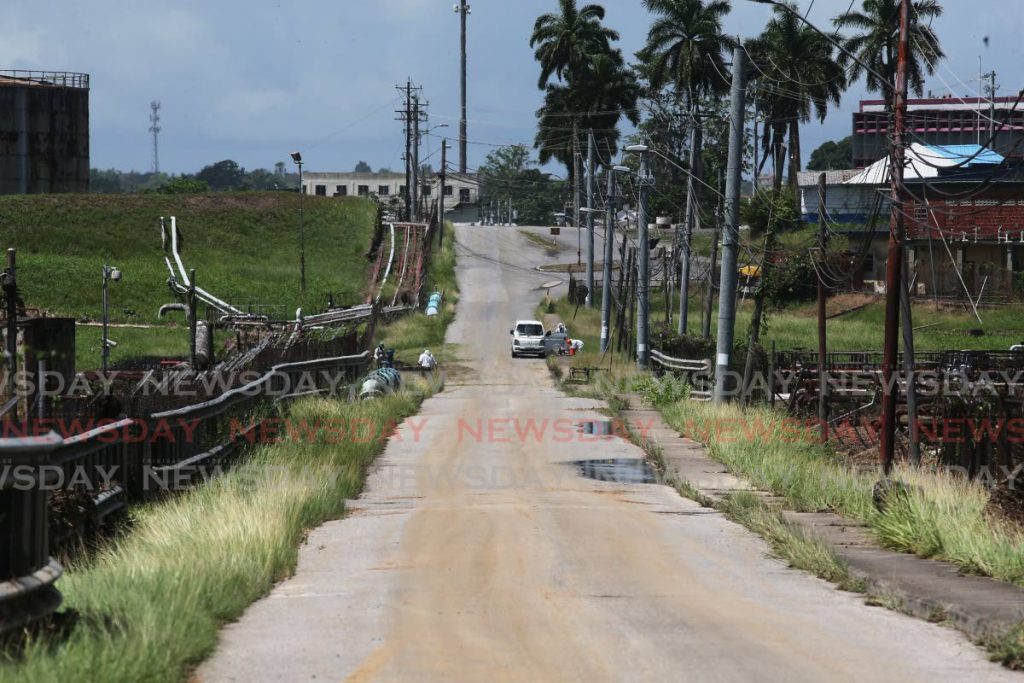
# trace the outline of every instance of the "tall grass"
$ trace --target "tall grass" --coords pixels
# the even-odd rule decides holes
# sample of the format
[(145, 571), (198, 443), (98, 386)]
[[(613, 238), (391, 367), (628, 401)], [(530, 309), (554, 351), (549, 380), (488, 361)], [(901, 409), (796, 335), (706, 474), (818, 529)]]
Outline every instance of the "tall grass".
[(446, 237), (441, 249), (434, 249), (429, 266), (424, 294), (425, 299), (435, 291), (441, 291), (445, 294), (438, 316), (427, 317), (424, 311), (426, 301), (422, 302), (420, 309), (389, 324), (380, 331), (379, 336), (386, 347), (395, 349), (397, 358), (409, 362), (414, 361), (423, 349), (430, 348), (439, 361), (450, 360), (450, 352), (444, 348), (446, 330), (454, 319), (459, 295), (455, 269), (456, 259), (454, 248), (455, 238), (454, 228), (449, 222), (446, 226)]
[(369, 464), (384, 445), (389, 427), (417, 409), (424, 394), (405, 392), (376, 401), (351, 403), (319, 398), (296, 402), (289, 415), (313, 425), (335, 420), (340, 425), (373, 424), (377, 429), (335, 443), (331, 431), (320, 428), (312, 438), (293, 437), (258, 449), (236, 469), (192, 491), (139, 510), (132, 530), (84, 564), (70, 567), (60, 584), (66, 607), (77, 611), (81, 619), (64, 642), (52, 644), (40, 639), (30, 644), (22, 658), (0, 664), (0, 681), (178, 681), (216, 645), (218, 627), (236, 616), (295, 568), (299, 543), (307, 529), (343, 514), (345, 500), (360, 493)]
[(1018, 528), (989, 517), (985, 512), (988, 493), (982, 486), (950, 475), (906, 468), (896, 470), (894, 476), (908, 485), (904, 494), (891, 496), (883, 513), (874, 507), (871, 494), (878, 475), (851, 471), (807, 430), (766, 408), (747, 409), (682, 401), (662, 409), (666, 420), (682, 433), (707, 444), (710, 455), (758, 487), (784, 497), (797, 511), (832, 511), (864, 522), (882, 545), (897, 550), (949, 561), (964, 571), (1024, 585), (1024, 535)]

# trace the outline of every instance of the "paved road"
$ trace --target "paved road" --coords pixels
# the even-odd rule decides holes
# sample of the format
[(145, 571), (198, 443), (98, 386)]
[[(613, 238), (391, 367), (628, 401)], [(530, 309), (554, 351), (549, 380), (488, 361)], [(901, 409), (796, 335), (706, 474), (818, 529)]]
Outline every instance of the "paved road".
[(461, 303), (449, 340), (462, 344), (469, 369), (425, 405), (421, 415), (408, 421), (389, 445), (348, 517), (315, 530), (301, 552), (298, 572), (224, 631), (218, 651), (196, 674), (200, 681), (779, 681), (884, 681), (1009, 680), (1013, 678), (953, 631), (864, 605), (862, 600), (768, 558), (761, 540), (663, 486), (614, 484), (578, 478), (569, 462), (591, 458), (641, 457), (639, 450), (621, 439), (584, 436), (566, 426), (598, 415), (594, 402), (567, 398), (552, 387), (542, 361), (510, 360), (505, 344), (511, 319), (530, 316), (540, 294), (534, 288), (551, 277), (530, 270), (544, 255), (515, 230), (463, 227), (459, 233)]

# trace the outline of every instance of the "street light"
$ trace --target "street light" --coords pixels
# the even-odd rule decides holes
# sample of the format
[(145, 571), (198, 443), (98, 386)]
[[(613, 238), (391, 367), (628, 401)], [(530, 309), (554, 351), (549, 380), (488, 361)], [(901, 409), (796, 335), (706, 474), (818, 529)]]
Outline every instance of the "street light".
[(109, 349), (113, 344), (108, 338), (109, 296), (108, 285), (110, 281), (119, 282), (122, 277), (122, 272), (116, 267), (103, 265), (102, 296), (102, 347), (101, 354), (102, 362), (101, 366), (102, 374), (105, 379), (108, 369)]
[(299, 192), (300, 245), (300, 283), (301, 293), (305, 296), (306, 288), (305, 264), (304, 247), (304, 225), (303, 202), (303, 197), (305, 190), (302, 180), (302, 172), (303, 160), (300, 152), (296, 151), (291, 153), (291, 158), (298, 168)]

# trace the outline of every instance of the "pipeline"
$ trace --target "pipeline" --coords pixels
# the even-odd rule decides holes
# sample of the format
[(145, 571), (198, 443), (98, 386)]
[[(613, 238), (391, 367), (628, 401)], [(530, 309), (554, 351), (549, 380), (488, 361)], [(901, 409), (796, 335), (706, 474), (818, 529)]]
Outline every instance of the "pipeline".
[(380, 368), (370, 373), (363, 381), (359, 393), (360, 399), (369, 399), (393, 393), (401, 388), (401, 374), (396, 370), (392, 368)]
[(438, 315), (442, 300), (442, 292), (434, 292), (430, 297), (427, 304), (426, 311), (426, 316), (436, 316)]

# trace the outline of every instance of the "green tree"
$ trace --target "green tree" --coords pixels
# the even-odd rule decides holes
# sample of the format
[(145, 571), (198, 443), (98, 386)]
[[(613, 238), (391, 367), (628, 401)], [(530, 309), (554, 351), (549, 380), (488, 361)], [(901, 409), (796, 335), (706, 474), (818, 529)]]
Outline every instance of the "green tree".
[[(838, 30), (853, 30), (852, 35), (845, 36), (843, 43), (845, 50), (856, 56), (856, 60), (841, 54), (842, 63), (847, 66), (851, 83), (863, 75), (868, 89), (880, 93), (888, 108), (893, 103), (899, 39), (900, 0), (863, 0), (861, 11), (852, 10), (844, 13), (832, 20)], [(933, 75), (938, 61), (946, 56), (931, 25), (932, 21), (942, 15), (943, 9), (937, 0), (914, 0), (910, 14), (909, 55), (907, 67), (908, 83), (911, 90), (919, 96), (924, 92), (924, 74)], [(862, 63), (871, 68), (869, 72)]]
[(510, 199), (518, 214), (520, 224), (548, 225), (553, 223), (554, 213), (561, 208), (561, 188), (544, 173), (537, 169), (528, 149), (521, 144), (497, 149), (489, 153), (479, 171), (482, 198), (481, 203), (486, 205), (493, 200), (505, 205)]
[(364, 161), (358, 161), (354, 169), (354, 173), (372, 173), (372, 169), (368, 163)]
[(611, 53), (611, 42), (619, 40), (619, 33), (602, 25), (606, 12), (601, 5), (589, 4), (579, 9), (576, 0), (558, 0), (559, 12), (542, 15), (536, 20), (529, 44), (535, 50), (535, 58), (540, 63), (541, 71), (538, 81), (538, 88), (545, 89), (552, 77), (567, 84), (571, 89), (588, 68), (594, 55)]
[(846, 85), (845, 71), (835, 56), (835, 49), (830, 40), (801, 21), (795, 4), (773, 7), (774, 15), (761, 35), (748, 43), (748, 49), (761, 76), (755, 89), (760, 110), (767, 116), (762, 148), (773, 160), (775, 174), (774, 189), (781, 189), (784, 141), (788, 140), (789, 182), (792, 192), (797, 193), (798, 172), (801, 168), (800, 123), (810, 121), (813, 114), (819, 121), (824, 121), (830, 104), (838, 105)]
[(185, 175), (181, 175), (170, 179), (155, 190), (156, 193), (163, 194), (198, 194), (210, 191), (207, 182)]
[(601, 24), (605, 15), (603, 7), (589, 4), (579, 9), (575, 0), (559, 0), (559, 12), (543, 15), (536, 20), (530, 44), (541, 67), (538, 86), (545, 91), (544, 105), (537, 112), (539, 127), (535, 142), (542, 164), (554, 158), (567, 166), (570, 180), (575, 178), (574, 150), (585, 147), (588, 129), (593, 129), (601, 158), (609, 159), (617, 153), (618, 123), (623, 116), (636, 123), (638, 119), (636, 104), (640, 91), (635, 75), (626, 65), (621, 52), (612, 46), (619, 34)]
[(812, 152), (806, 168), (810, 170), (819, 171), (846, 169), (850, 168), (852, 164), (852, 136), (848, 136), (838, 141), (827, 141)]
[(211, 190), (217, 191), (247, 189), (245, 170), (232, 160), (223, 160), (206, 166), (196, 174), (196, 179), (206, 182)]

